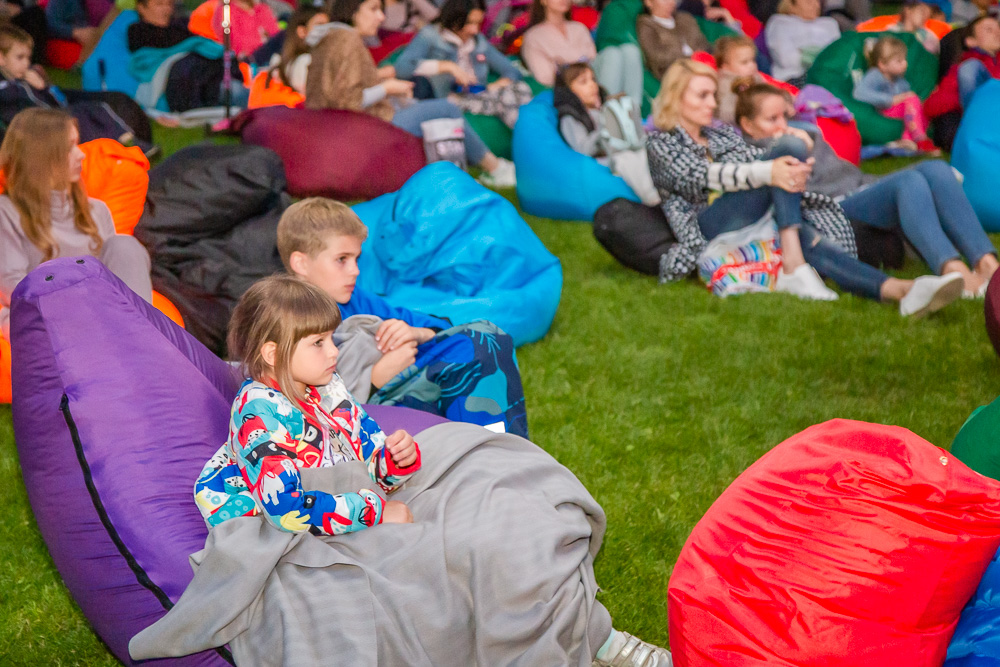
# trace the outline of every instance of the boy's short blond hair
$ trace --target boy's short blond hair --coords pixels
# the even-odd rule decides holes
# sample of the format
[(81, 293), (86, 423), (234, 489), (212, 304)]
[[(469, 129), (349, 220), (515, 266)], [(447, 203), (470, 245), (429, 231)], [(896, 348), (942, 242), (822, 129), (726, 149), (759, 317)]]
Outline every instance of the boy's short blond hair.
[(368, 237), (368, 230), (351, 208), (340, 202), (320, 197), (312, 197), (300, 201), (290, 206), (281, 216), (277, 229), (277, 245), (279, 253), (286, 270), (292, 272), (290, 258), (293, 252), (301, 252), (313, 258), (325, 249), (328, 238), (332, 235), (353, 237), (363, 242)]

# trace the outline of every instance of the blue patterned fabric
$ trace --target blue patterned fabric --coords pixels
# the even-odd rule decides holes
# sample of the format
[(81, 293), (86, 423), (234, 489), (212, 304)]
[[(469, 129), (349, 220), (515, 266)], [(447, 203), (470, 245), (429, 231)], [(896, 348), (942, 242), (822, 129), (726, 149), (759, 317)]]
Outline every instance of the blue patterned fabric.
[(392, 379), (369, 399), (370, 404), (397, 405), (438, 414), (453, 420), (486, 426), (502, 421), (507, 432), (528, 438), (525, 398), (515, 354), (513, 339), (492, 323), (483, 320), (442, 331), (429, 341), (419, 346), (415, 363)]

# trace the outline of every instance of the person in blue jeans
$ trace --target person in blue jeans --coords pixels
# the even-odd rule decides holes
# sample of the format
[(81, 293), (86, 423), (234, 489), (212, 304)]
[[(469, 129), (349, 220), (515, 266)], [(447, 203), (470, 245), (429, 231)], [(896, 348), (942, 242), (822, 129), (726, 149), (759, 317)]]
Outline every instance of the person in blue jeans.
[(875, 300), (898, 301), (902, 316), (922, 316), (949, 304), (962, 293), (962, 275), (923, 276), (913, 281), (894, 278), (857, 260), (853, 231), (842, 210), (831, 198), (807, 191), (806, 182), (814, 167), (807, 135), (795, 131), (767, 153), (748, 144), (730, 126), (712, 126), (717, 104), (717, 74), (712, 67), (686, 59), (676, 61), (668, 70), (654, 105), (654, 122), (661, 131), (650, 136), (647, 147), (651, 175), (663, 202), (663, 210), (678, 242), (661, 258), (661, 280), (681, 279), (692, 271), (708, 240), (724, 232), (752, 225), (771, 209), (780, 234), (784, 264), (777, 285), (787, 284), (785, 291), (807, 298), (828, 299), (822, 284), (813, 284), (812, 269), (849, 291)]
[[(813, 145), (812, 154), (816, 162), (807, 184), (807, 190), (840, 199), (840, 205), (848, 218), (882, 229), (900, 228), (906, 237), (936, 274), (958, 273), (963, 277), (964, 295), (969, 298), (983, 295), (991, 277), (1000, 265), (996, 249), (990, 241), (951, 167), (942, 160), (926, 160), (906, 169), (880, 177), (863, 174), (856, 166), (838, 157), (814, 127), (805, 138)], [(737, 104), (737, 122), (747, 140), (765, 147), (780, 142), (789, 129), (785, 113), (787, 97), (780, 89), (764, 84), (749, 87), (740, 93)]]

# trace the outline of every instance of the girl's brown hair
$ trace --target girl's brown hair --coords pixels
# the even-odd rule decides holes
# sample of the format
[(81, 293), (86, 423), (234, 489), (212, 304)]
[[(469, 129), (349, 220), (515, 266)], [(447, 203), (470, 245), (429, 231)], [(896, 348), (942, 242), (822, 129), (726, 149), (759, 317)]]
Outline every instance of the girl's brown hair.
[(656, 127), (662, 130), (673, 130), (677, 125), (680, 118), (679, 108), (682, 97), (692, 79), (698, 76), (705, 76), (718, 83), (718, 76), (716, 70), (706, 64), (688, 59), (681, 59), (674, 62), (668, 69), (663, 77), (660, 90), (653, 102), (653, 120)]
[(761, 102), (766, 96), (775, 95), (783, 98), (787, 102), (791, 102), (791, 97), (788, 92), (769, 83), (756, 82), (750, 77), (739, 77), (732, 83), (732, 92), (737, 94), (735, 109), (735, 122), (738, 127), (742, 119), (746, 118), (752, 121), (760, 112)]
[[(545, 21), (546, 15), (546, 8), (542, 0), (533, 0), (530, 10), (529, 27), (532, 27)], [(571, 19), (571, 9), (568, 9), (564, 15), (567, 20)]]
[(717, 40), (714, 46), (714, 57), (716, 61), (716, 65), (720, 68), (726, 63), (733, 52), (739, 48), (751, 48), (756, 56), (757, 50), (755, 44), (750, 38), (742, 34), (738, 35), (724, 35)]
[(90, 204), (81, 182), (69, 183), (69, 154), (72, 149), (70, 131), (77, 121), (64, 111), (38, 108), (30, 108), (18, 113), (10, 123), (0, 147), (0, 168), (6, 176), (5, 193), (15, 206), (21, 218), (21, 226), (27, 238), (40, 250), (45, 261), (54, 258), (58, 253), (58, 247), (52, 232), (52, 191), (68, 191), (73, 204), (75, 228), (92, 239), (92, 251), (98, 255), (102, 246), (102, 239), (90, 211)]
[(265, 85), (269, 85), (272, 78), (276, 78), (285, 85), (291, 85), (287, 78), (287, 68), (301, 55), (309, 53), (310, 49), (303, 38), (298, 36), (298, 27), (305, 27), (315, 16), (326, 13), (325, 9), (318, 7), (303, 7), (294, 12), (288, 20), (279, 62), (269, 70), (265, 80)]
[(870, 48), (865, 47), (865, 54), (870, 66), (877, 67), (879, 63), (885, 62), (901, 54), (905, 59), (908, 51), (906, 44), (901, 40), (895, 37), (889, 36), (884, 36), (874, 41)]
[[(228, 330), (227, 342), (229, 355), (241, 363), (244, 373), (254, 380), (265, 383), (272, 377), (277, 383), (278, 389), (294, 403), (305, 400), (305, 396), (299, 394), (291, 374), (291, 360), (297, 344), (303, 337), (335, 330), (341, 322), (341, 314), (335, 301), (318, 287), (289, 275), (276, 275), (261, 280), (252, 285), (240, 299), (233, 311)], [(273, 369), (262, 357), (261, 348), (268, 342), (274, 342), (277, 347)]]
[(574, 81), (588, 70), (593, 71), (592, 67), (589, 62), (577, 62), (564, 65), (557, 68), (555, 86), (561, 86), (569, 88)]

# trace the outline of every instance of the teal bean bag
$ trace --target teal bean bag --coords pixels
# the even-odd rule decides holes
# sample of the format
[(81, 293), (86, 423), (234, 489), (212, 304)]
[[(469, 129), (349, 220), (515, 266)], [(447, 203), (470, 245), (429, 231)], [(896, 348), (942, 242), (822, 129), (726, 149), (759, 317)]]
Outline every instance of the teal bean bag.
[(512, 337), (518, 346), (543, 338), (552, 323), (561, 296), (562, 272), (559, 260), (549, 252), (507, 199), (481, 185), (451, 163), (436, 162), (418, 171), (397, 191), (353, 207), (370, 231), (360, 259), (359, 286), (386, 298), (390, 304), (449, 319), (455, 324), (484, 319), (494, 322)]
[[(115, 18), (105, 31), (92, 53), (82, 65), (82, 89), (89, 91), (99, 91), (103, 89), (122, 92), (134, 98), (140, 82), (129, 73), (128, 66), (131, 55), (127, 46), (127, 33), (129, 26), (139, 20), (138, 15), (134, 10), (125, 10)], [(101, 75), (102, 61), (104, 73), (103, 81)]]
[(880, 145), (899, 140), (903, 131), (902, 121), (886, 118), (871, 105), (853, 99), (853, 89), (856, 81), (861, 79), (868, 67), (864, 54), (865, 42), (883, 36), (893, 36), (905, 42), (908, 47), (908, 66), (906, 77), (912, 89), (921, 99), (925, 99), (935, 87), (939, 59), (922, 47), (914, 35), (907, 33), (893, 33), (889, 32), (869, 33), (848, 32), (824, 49), (816, 58), (807, 75), (807, 82), (824, 87), (841, 100), (847, 109), (853, 113), (864, 145)]
[(524, 212), (542, 217), (566, 220), (592, 221), (596, 210), (611, 200), (622, 197), (633, 201), (639, 201), (638, 197), (624, 181), (594, 159), (572, 150), (559, 133), (557, 113), (553, 105), (551, 91), (538, 94), (531, 103), (522, 107), (513, 135), (513, 157), (517, 175), (517, 193), (521, 208)]
[(991, 80), (982, 85), (976, 92), (964, 114), (952, 148), (951, 164), (964, 175), (963, 188), (984, 228), (991, 232), (1000, 232), (1000, 175), (997, 170), (1000, 163), (1000, 125), (996, 119), (1000, 106), (1000, 80)]

